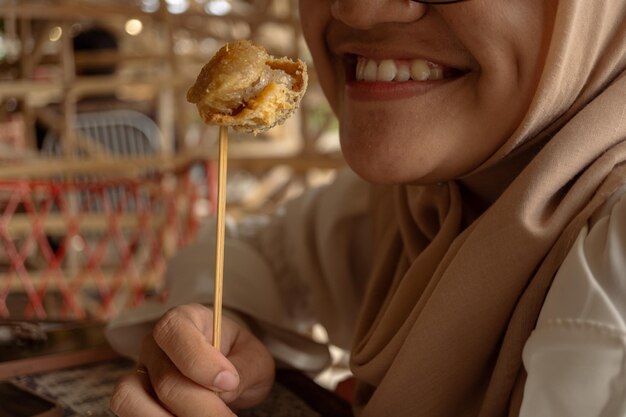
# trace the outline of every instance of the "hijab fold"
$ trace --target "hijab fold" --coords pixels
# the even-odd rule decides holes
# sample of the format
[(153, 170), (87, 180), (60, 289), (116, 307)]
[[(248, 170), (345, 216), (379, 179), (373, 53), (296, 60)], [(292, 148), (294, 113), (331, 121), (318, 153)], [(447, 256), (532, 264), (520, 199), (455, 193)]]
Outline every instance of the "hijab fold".
[[(362, 383), (356, 405), (357, 414), (366, 417), (392, 416), (431, 417), (495, 417), (518, 416), (525, 376), (521, 358), (524, 345), (534, 327), (554, 275), (589, 217), (626, 181), (626, 2), (622, 0), (563, 0), (558, 3), (549, 50), (535, 96), (516, 132), (483, 165), (466, 177), (444, 184), (424, 186), (401, 185), (390, 189), (376, 188), (372, 194), (377, 256), (356, 336), (352, 359), (353, 372)], [(492, 178), (508, 178), (485, 208), (477, 209), (470, 194), (494, 195)]]

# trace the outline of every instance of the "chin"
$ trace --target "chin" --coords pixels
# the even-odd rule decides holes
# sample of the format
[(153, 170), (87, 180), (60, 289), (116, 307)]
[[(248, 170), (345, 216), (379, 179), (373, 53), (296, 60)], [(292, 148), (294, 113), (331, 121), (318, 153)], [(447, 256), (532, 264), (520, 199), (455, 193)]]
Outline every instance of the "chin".
[[(340, 135), (340, 140), (343, 157), (352, 170), (365, 180), (371, 183), (384, 185), (399, 184), (424, 184), (440, 181), (437, 174), (435, 159), (431, 157), (427, 158), (421, 155), (433, 155), (426, 149), (411, 149), (405, 141), (398, 140), (394, 141), (382, 134), (366, 135), (368, 134), (352, 135), (344, 131)], [(380, 137), (387, 137), (386, 141), (381, 141)], [(402, 135), (391, 135), (397, 139)]]
[(414, 164), (410, 166), (405, 166), (401, 163), (397, 163), (403, 158), (387, 154), (383, 152), (368, 152), (368, 150), (361, 149), (355, 150), (342, 146), (343, 155), (346, 162), (351, 169), (358, 175), (366, 181), (375, 184), (383, 185), (429, 183), (429, 173), (421, 169), (424, 165)]
[(358, 164), (354, 164), (347, 161), (348, 164), (353, 171), (360, 177), (364, 180), (372, 184), (382, 185), (386, 185), (403, 184), (399, 177), (389, 172), (372, 170), (371, 167), (364, 167)]

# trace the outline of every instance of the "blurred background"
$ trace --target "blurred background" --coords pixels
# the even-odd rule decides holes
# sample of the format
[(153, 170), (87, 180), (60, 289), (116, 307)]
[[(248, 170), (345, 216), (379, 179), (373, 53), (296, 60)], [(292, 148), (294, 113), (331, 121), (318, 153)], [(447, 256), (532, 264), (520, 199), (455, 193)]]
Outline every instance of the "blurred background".
[(272, 55), (303, 59), (309, 65), (310, 85), (298, 113), (284, 124), (256, 137), (230, 132), (227, 210), (231, 223), (246, 216), (271, 213), (276, 207), (307, 188), (332, 180), (335, 170), (343, 164), (339, 154), (336, 122), (319, 88), (298, 23), (297, 0), (0, 0), (0, 317), (15, 319), (108, 320), (125, 307), (140, 304), (146, 297), (159, 294), (166, 260), (197, 237), (198, 231), (210, 218), (215, 206), (217, 127), (202, 125), (194, 106), (186, 102), (185, 95), (200, 69), (223, 44), (236, 39), (251, 39), (265, 46)]

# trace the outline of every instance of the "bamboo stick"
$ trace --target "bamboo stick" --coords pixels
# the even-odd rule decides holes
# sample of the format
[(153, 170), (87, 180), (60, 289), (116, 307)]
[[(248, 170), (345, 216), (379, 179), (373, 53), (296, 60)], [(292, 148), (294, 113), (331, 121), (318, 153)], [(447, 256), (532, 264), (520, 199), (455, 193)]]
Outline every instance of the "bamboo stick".
[(222, 299), (223, 289), (224, 246), (225, 232), (225, 214), (226, 192), (227, 162), (228, 130), (227, 126), (220, 126), (219, 135), (218, 185), (217, 208), (216, 250), (215, 263), (214, 290), (213, 321), (213, 346), (220, 350), (221, 340)]

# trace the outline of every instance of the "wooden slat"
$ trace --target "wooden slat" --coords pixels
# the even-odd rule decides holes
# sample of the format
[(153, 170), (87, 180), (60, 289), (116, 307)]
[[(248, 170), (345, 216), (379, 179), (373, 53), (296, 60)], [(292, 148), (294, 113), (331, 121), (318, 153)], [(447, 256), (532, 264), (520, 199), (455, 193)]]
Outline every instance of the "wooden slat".
[[(33, 227), (33, 220), (28, 214), (14, 214), (6, 226), (6, 230), (12, 238), (21, 238), (32, 233)], [(81, 216), (78, 225), (81, 233), (105, 231), (110, 229), (110, 219), (104, 214), (94, 214), (91, 213)], [(68, 226), (68, 221), (61, 213), (51, 213), (42, 222), (43, 231), (48, 235), (58, 236), (67, 234)], [(133, 230), (138, 228), (140, 221), (137, 215), (128, 214), (126, 215), (116, 215), (116, 222), (119, 226), (121, 230)], [(152, 214), (149, 222), (150, 228), (155, 229), (164, 224), (166, 216)]]
[[(141, 278), (143, 284), (144, 283), (146, 292), (152, 292), (159, 289), (162, 285), (162, 279), (153, 271), (146, 273), (145, 271)], [(108, 286), (112, 285), (116, 278), (115, 273), (117, 266), (108, 267), (103, 266), (97, 276), (103, 285)], [(50, 280), (50, 273), (43, 273), (40, 271), (28, 271), (29, 277), (35, 288), (39, 288), (45, 280)], [(87, 274), (81, 289), (97, 289), (96, 281), (96, 273), (92, 275)], [(14, 274), (12, 282), (9, 289), (11, 293), (19, 293), (25, 290), (19, 278)], [(61, 273), (69, 283), (77, 272), (71, 273), (61, 269)], [(0, 282), (7, 282), (8, 275), (5, 270), (0, 273)], [(48, 284), (52, 288), (57, 288), (53, 281)]]
[[(67, 93), (76, 96), (98, 93), (114, 92), (118, 89), (124, 87), (135, 87), (150, 88), (157, 90), (166, 86), (188, 85), (188, 81), (180, 77), (147, 77), (140, 79), (130, 79), (118, 76), (94, 76), (90, 77), (79, 77), (68, 85)], [(64, 87), (61, 82), (32, 80), (14, 80), (8, 81), (0, 82), (0, 99), (4, 99), (12, 97), (46, 96), (53, 97), (61, 97), (64, 92)]]
[(138, 178), (148, 171), (169, 172), (175, 172), (195, 161), (206, 160), (210, 155), (207, 150), (198, 149), (172, 157), (157, 156), (130, 158), (103, 158), (99, 160), (86, 160), (72, 159), (68, 160), (49, 158), (38, 158), (30, 160), (26, 160), (14, 165), (0, 164), (0, 179), (4, 180), (23, 179), (39, 179), (58, 178), (61, 174), (66, 178), (72, 178), (78, 175), (87, 175), (91, 174), (104, 176), (108, 178), (129, 179)]
[[(173, 157), (159, 156), (122, 159), (80, 160), (36, 159), (13, 165), (0, 165), (0, 180), (27, 179), (42, 179), (58, 177), (62, 171), (64, 177), (71, 178), (77, 175), (97, 174), (106, 176), (110, 178), (137, 178), (148, 171), (152, 170), (170, 172), (179, 170), (191, 163), (214, 159), (216, 152), (212, 149), (195, 149)], [(235, 156), (228, 161), (230, 165), (241, 169), (258, 170), (262, 171), (274, 167), (283, 165), (291, 167), (295, 172), (301, 172), (316, 168), (323, 169), (337, 169), (345, 164), (341, 158), (333, 156), (321, 156), (294, 157), (239, 158)]]
[[(13, 16), (17, 18), (25, 18), (47, 20), (108, 19), (121, 17), (159, 20), (159, 13), (146, 13), (137, 7), (111, 4), (103, 2), (99, 4), (92, 2), (88, 3), (79, 1), (66, 1), (56, 4), (36, 4), (32, 3), (18, 4), (0, 4), (0, 16)], [(242, 15), (232, 11), (226, 18), (237, 21), (256, 22), (268, 22), (282, 24), (291, 24), (293, 19), (277, 17), (270, 15)], [(208, 26), (212, 20), (224, 20), (225, 16), (216, 16), (190, 10), (179, 15), (173, 15), (174, 22), (178, 25), (183, 25), (189, 19), (202, 19)]]

